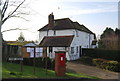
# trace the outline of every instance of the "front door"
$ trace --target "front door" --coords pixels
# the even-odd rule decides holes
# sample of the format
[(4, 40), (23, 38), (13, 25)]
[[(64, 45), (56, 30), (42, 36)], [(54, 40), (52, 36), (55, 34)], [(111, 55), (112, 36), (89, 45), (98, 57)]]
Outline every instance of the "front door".
[(49, 47), (49, 57), (52, 58), (53, 48), (54, 47)]
[(82, 55), (82, 51), (81, 53), (82, 49), (81, 51), (81, 46), (79, 46), (79, 57), (83, 56)]

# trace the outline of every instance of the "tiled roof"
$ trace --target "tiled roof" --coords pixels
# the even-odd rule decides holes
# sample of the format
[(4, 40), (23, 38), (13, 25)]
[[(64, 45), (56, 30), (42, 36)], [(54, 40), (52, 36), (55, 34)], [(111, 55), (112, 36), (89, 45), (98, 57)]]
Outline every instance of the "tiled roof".
[(74, 36), (72, 35), (70, 36), (45, 36), (42, 41), (41, 41), (39, 45), (45, 47), (51, 46), (54, 47), (66, 47), (70, 46), (70, 45), (72, 41)]
[[(59, 19), (55, 20), (54, 27), (53, 26), (52, 30), (59, 30), (72, 29), (77, 29), (81, 31), (83, 31), (94, 34), (93, 32), (92, 32), (87, 28), (83, 25), (81, 25), (77, 22), (74, 22), (72, 21), (68, 18), (62, 18), (64, 19)], [(49, 30), (48, 24), (46, 25), (37, 31), (45, 31)]]

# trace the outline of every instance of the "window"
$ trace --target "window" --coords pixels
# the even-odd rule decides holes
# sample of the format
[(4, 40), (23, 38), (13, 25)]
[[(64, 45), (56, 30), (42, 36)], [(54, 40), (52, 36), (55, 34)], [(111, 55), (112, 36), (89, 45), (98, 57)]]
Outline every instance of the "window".
[(76, 29), (76, 37), (80, 36), (78, 35), (78, 31)]
[(51, 54), (53, 50), (52, 47), (49, 47), (49, 54), (51, 51)]
[(78, 45), (76, 48), (76, 53), (78, 53)]
[(56, 31), (54, 31), (54, 35), (56, 35)]
[(75, 35), (75, 31), (73, 31), (73, 35)]
[(71, 54), (75, 53), (74, 52), (74, 47), (71, 47)]
[(86, 34), (85, 38), (88, 39), (88, 34)]

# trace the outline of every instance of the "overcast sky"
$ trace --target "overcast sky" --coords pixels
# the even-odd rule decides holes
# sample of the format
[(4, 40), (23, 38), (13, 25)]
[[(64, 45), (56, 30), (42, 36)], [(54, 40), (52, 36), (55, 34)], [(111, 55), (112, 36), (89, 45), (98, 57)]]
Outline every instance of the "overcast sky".
[[(23, 11), (31, 12), (30, 13), (30, 15), (26, 16), (23, 17), (28, 20), (30, 21), (26, 21), (20, 18), (12, 18), (5, 22), (2, 28), (2, 31), (13, 28), (18, 28), (28, 29), (27, 31), (25, 30), (20, 30), (4, 32), (3, 34), (3, 38), (6, 40), (12, 40), (10, 41), (16, 40), (19, 36), (21, 31), (23, 34), (26, 40), (38, 40), (39, 38), (39, 32), (36, 30), (38, 30), (42, 27), (48, 23), (48, 15), (52, 12), (53, 12), (55, 19), (65, 18), (69, 18), (73, 21), (77, 21), (79, 23), (84, 25), (89, 29), (96, 34), (96, 36), (100, 35), (105, 29), (106, 27), (110, 27), (114, 29), (118, 27), (118, 0), (26, 0), (26, 1), (24, 4), (26, 8), (23, 9)], [(11, 9), (7, 10), (10, 11)]]

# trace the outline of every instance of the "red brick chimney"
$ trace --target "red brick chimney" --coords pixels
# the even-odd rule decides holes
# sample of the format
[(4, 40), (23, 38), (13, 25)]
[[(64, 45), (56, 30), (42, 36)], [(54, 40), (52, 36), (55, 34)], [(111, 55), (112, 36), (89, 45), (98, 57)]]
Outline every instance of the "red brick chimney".
[(52, 12), (48, 17), (48, 26), (49, 28), (47, 29), (53, 29), (54, 25), (54, 16)]

